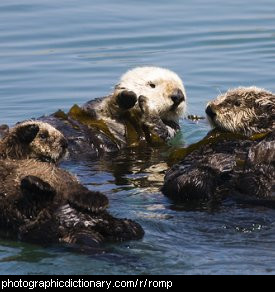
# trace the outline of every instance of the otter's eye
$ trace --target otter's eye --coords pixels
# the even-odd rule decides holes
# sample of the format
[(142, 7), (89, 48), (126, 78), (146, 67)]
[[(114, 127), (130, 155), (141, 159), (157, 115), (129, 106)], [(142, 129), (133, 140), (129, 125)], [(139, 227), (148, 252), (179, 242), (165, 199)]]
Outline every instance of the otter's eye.
[(155, 84), (150, 82), (149, 85), (151, 88), (155, 88), (157, 86)]
[(39, 139), (40, 137), (43, 141), (44, 140), (48, 138), (48, 134), (46, 133), (41, 133), (40, 135), (39, 133)]
[(237, 100), (234, 102), (234, 106), (238, 107), (241, 106), (241, 102), (238, 100)]

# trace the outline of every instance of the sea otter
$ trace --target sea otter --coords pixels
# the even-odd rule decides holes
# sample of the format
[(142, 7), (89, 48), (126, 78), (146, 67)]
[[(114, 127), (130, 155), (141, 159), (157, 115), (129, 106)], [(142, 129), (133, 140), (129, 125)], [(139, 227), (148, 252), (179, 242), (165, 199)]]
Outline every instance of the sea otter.
[(97, 98), (86, 103), (80, 107), (75, 104), (66, 115), (63, 111), (59, 111), (49, 116), (40, 117), (40, 120), (50, 123), (57, 129), (62, 132), (68, 141), (68, 149), (71, 157), (82, 154), (90, 156), (96, 156), (100, 153), (113, 152), (127, 146), (135, 146), (141, 143), (147, 142), (152, 144), (166, 141), (175, 135), (179, 128), (179, 118), (185, 112), (186, 104), (186, 93), (182, 82), (176, 73), (166, 69), (155, 67), (138, 67), (129, 71), (123, 75), (111, 94), (102, 98)]
[(206, 110), (207, 117), (213, 126), (230, 132), (241, 134), (248, 136), (259, 133), (264, 133), (272, 131), (275, 127), (275, 95), (267, 90), (255, 87), (240, 87), (238, 88), (229, 90), (225, 93), (220, 95), (214, 100), (208, 103)]
[(207, 115), (215, 129), (210, 132), (203, 140), (177, 152), (177, 156), (182, 155), (182, 160), (171, 167), (166, 174), (162, 192), (176, 201), (219, 201), (229, 197), (239, 201), (268, 206), (275, 207), (274, 187), (275, 183), (275, 131), (274, 116), (275, 110), (274, 95), (267, 91), (254, 87), (232, 89), (207, 105), (206, 110)]
[(2, 237), (14, 239), (46, 245), (60, 243), (79, 246), (84, 249), (90, 249), (105, 241), (121, 241), (141, 238), (144, 232), (139, 224), (127, 219), (119, 219), (112, 216), (105, 210), (108, 205), (108, 201), (107, 197), (100, 193), (91, 191), (79, 183), (75, 177), (66, 171), (58, 168), (53, 164), (30, 159), (24, 160), (16, 160), (6, 159), (0, 161), (0, 233)]
[(0, 141), (0, 158), (3, 159), (9, 158), (14, 159), (21, 159), (34, 158), (41, 161), (47, 161), (56, 163), (63, 157), (66, 151), (67, 147), (67, 142), (65, 138), (61, 132), (57, 130), (49, 124), (39, 121), (30, 120), (25, 122), (19, 123), (14, 127), (10, 129), (6, 126), (7, 127), (2, 126), (4, 132), (1, 140)]
[(89, 249), (102, 242), (109, 241), (118, 241), (141, 238), (144, 233), (142, 228), (136, 223), (130, 220), (115, 218), (106, 211), (108, 204), (108, 198), (99, 192), (92, 191), (83, 186), (76, 178), (68, 172), (59, 168), (55, 165), (63, 156), (66, 150), (67, 143), (63, 135), (57, 130), (48, 124), (40, 121), (28, 121), (19, 124), (5, 132), (4, 136), (0, 143), (0, 235), (3, 237), (44, 244), (61, 243), (80, 245), (83, 249)]

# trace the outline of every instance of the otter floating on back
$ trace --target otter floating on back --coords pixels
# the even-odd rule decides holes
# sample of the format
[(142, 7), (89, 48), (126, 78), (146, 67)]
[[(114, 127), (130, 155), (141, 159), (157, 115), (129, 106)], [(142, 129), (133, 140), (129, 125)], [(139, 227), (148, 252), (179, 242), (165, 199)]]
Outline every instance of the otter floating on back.
[(275, 105), (275, 96), (270, 92), (254, 87), (232, 89), (207, 104), (206, 111), (207, 115), (211, 123), (216, 129), (212, 131), (201, 141), (182, 151), (183, 155), (182, 160), (171, 167), (166, 174), (164, 185), (162, 189), (163, 193), (174, 200), (183, 202), (190, 201), (220, 201), (229, 197), (245, 203), (275, 207), (275, 196), (274, 192), (275, 180), (275, 125), (274, 121)]
[(99, 192), (92, 191), (83, 186), (72, 174), (55, 166), (55, 164), (41, 161), (57, 162), (64, 155), (67, 144), (63, 135), (47, 123), (32, 121), (28, 121), (19, 124), (5, 133), (4, 137), (0, 142), (0, 151), (2, 158), (0, 162), (0, 233), (1, 237), (16, 239), (47, 245), (56, 243), (60, 243), (79, 246), (83, 249), (88, 250), (105, 241), (119, 241), (142, 238), (144, 232), (139, 224), (127, 219), (118, 219), (109, 214), (106, 210), (108, 206), (108, 198)]
[(34, 160), (0, 160), (0, 233), (2, 237), (20, 240), (33, 243), (37, 243), (45, 245), (56, 244), (69, 244), (69, 246), (78, 246), (85, 250), (89, 250), (104, 242), (114, 242), (128, 240), (139, 239), (143, 236), (144, 232), (140, 225), (131, 220), (115, 218), (105, 210), (108, 205), (108, 199), (103, 194), (89, 190), (78, 182), (76, 178), (69, 173), (51, 164)]
[(129, 71), (123, 75), (111, 94), (105, 97), (89, 101), (81, 107), (75, 106), (66, 114), (60, 111), (52, 115), (40, 118), (41, 120), (49, 123), (62, 132), (68, 141), (69, 145), (68, 149), (71, 156), (84, 154), (91, 156), (96, 156), (100, 153), (109, 152), (113, 152), (127, 146), (135, 146), (141, 143), (146, 143), (153, 144), (160, 141), (162, 143), (172, 138), (179, 129), (179, 118), (185, 112), (186, 104), (186, 93), (182, 82), (176, 73), (166, 69), (155, 67), (138, 67)]

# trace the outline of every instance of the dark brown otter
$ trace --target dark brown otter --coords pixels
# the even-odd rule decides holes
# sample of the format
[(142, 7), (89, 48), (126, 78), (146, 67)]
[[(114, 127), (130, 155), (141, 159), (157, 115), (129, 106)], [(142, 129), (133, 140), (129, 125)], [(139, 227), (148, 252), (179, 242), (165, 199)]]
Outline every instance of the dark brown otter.
[(105, 210), (108, 205), (108, 201), (107, 197), (100, 193), (91, 191), (79, 183), (76, 178), (69, 173), (63, 170), (58, 168), (52, 164), (29, 159), (27, 160), (14, 160), (6, 159), (0, 161), (0, 232), (2, 237), (16, 239), (46, 245), (58, 243), (62, 243), (72, 245), (78, 245), (85, 249), (89, 249), (103, 242), (112, 241), (121, 241), (141, 238), (144, 232), (139, 224), (127, 219), (119, 219), (112, 216)]
[(166, 174), (162, 192), (169, 197), (176, 201), (185, 202), (189, 201), (198, 202), (219, 202), (227, 198), (233, 198), (240, 202), (269, 206), (270, 207), (275, 207), (274, 187), (275, 183), (275, 161), (274, 157), (275, 149), (275, 133), (273, 132), (265, 136), (258, 139), (248, 139), (244, 137), (237, 136), (235, 137), (227, 133), (211, 133), (205, 140), (191, 150), (182, 160), (171, 167)]
[(217, 129), (210, 132), (207, 137), (195, 145), (191, 145), (189, 148), (178, 151), (174, 157), (175, 159), (182, 152), (182, 160), (176, 164), (167, 172), (162, 190), (164, 194), (176, 200), (182, 201), (193, 200), (221, 200), (232, 196), (239, 201), (265, 205), (271, 207), (275, 207), (274, 187), (275, 183), (275, 95), (268, 91), (255, 87), (240, 87), (228, 91), (209, 103), (206, 108), (206, 113), (210, 123)]
[(141, 238), (144, 232), (138, 224), (130, 220), (115, 218), (106, 211), (108, 200), (106, 196), (98, 192), (91, 191), (85, 187), (70, 173), (55, 166), (52, 162), (58, 162), (63, 156), (66, 150), (67, 143), (63, 135), (49, 124), (39, 121), (29, 121), (17, 124), (13, 129), (4, 128), (5, 132), (0, 143), (0, 152), (1, 156), (0, 163), (0, 233), (1, 237), (16, 239), (48, 245), (54, 243), (63, 243), (71, 245), (79, 245), (84, 249), (90, 249), (105, 241), (120, 241)]

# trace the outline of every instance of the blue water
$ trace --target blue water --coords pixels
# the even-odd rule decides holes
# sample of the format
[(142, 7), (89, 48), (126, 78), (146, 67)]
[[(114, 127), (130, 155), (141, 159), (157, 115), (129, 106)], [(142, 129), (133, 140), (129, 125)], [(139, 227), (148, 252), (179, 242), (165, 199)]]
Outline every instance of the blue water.
[[(153, 65), (166, 67), (175, 71), (183, 78), (188, 97), (189, 113), (203, 115), (206, 102), (229, 88), (242, 85), (255, 85), (275, 91), (275, 0), (226, 1), (210, 0), (137, 1), (77, 0), (42, 1), (28, 0), (0, 1), (0, 122), (11, 125), (20, 120), (51, 113), (59, 108), (66, 110), (74, 103), (81, 104), (90, 99), (107, 94), (126, 70), (138, 65)], [(173, 204), (158, 191), (158, 180), (149, 176), (153, 172), (150, 166), (161, 163), (163, 158), (158, 151), (148, 151), (148, 153), (122, 153), (114, 158), (63, 166), (75, 173), (89, 188), (103, 191), (110, 198), (110, 212), (116, 216), (132, 218), (142, 224), (146, 233), (143, 240), (111, 245), (106, 245), (106, 254), (90, 255), (76, 254), (58, 247), (46, 248), (10, 241), (0, 241), (0, 274), (7, 274), (222, 274), (275, 274), (275, 211), (264, 208), (247, 208), (229, 203), (215, 211), (187, 209)], [(181, 143), (188, 144), (199, 140), (210, 128), (205, 121), (194, 123), (183, 120)]]

